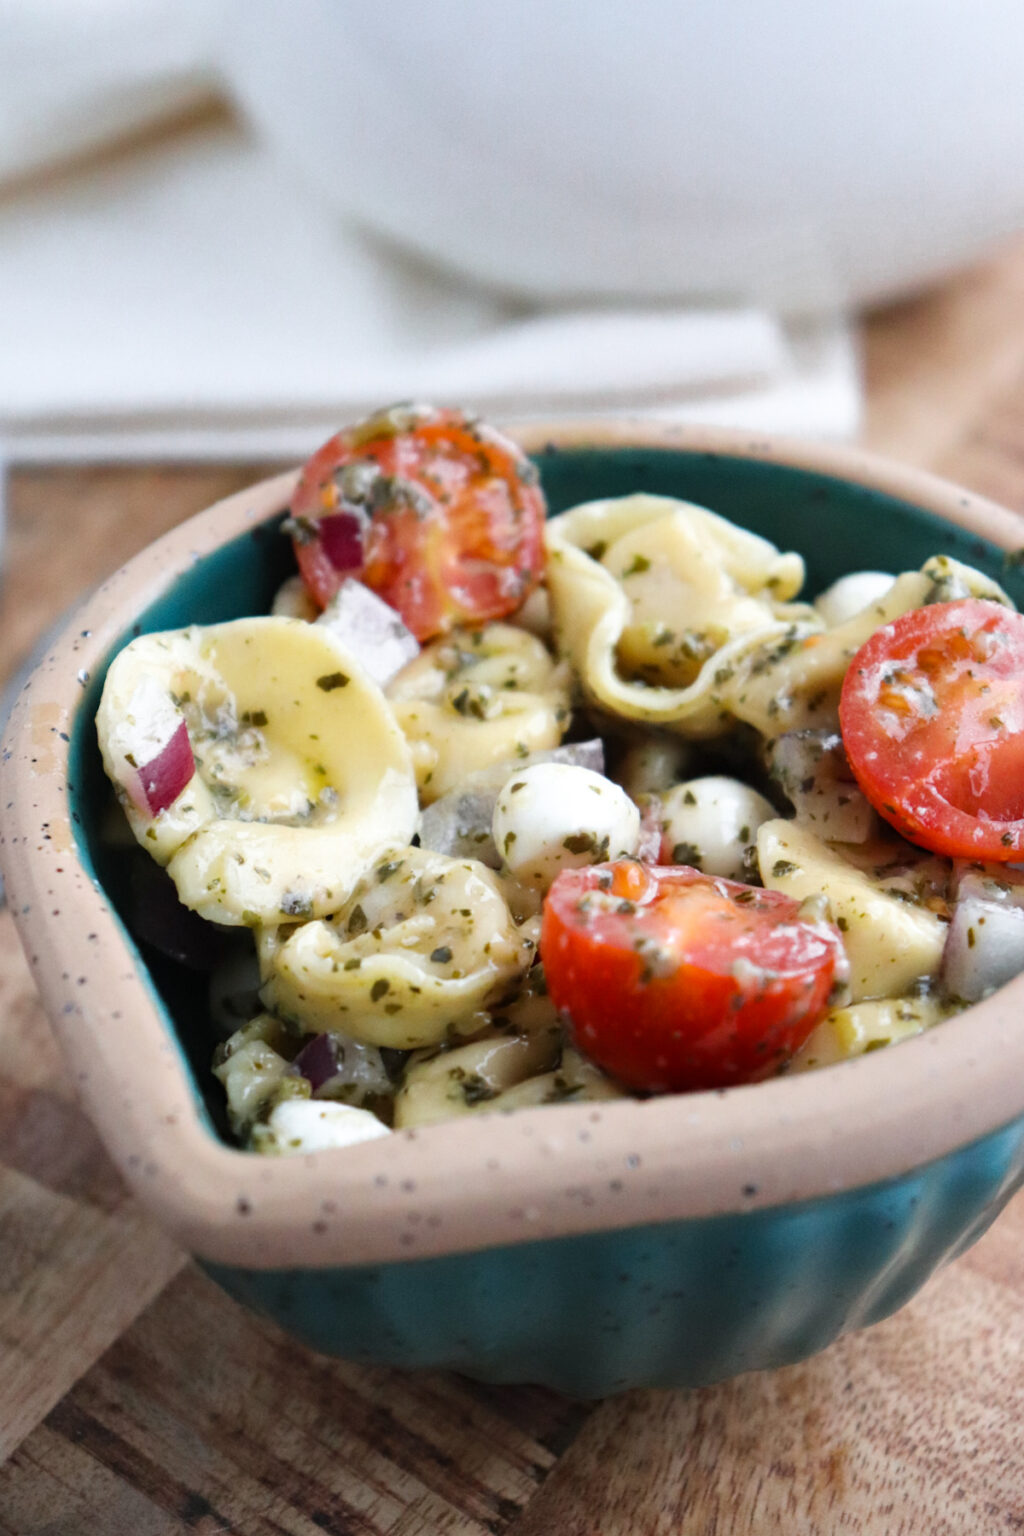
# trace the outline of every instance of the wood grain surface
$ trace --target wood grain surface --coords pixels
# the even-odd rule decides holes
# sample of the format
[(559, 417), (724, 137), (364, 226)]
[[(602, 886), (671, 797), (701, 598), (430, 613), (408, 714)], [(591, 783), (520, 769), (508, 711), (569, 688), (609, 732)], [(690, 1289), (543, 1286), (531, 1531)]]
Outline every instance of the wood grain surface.
[[(6, 912), (0, 912), (0, 1531), (5, 1536), (280, 1536), (442, 1536), (718, 1536), (839, 1532), (862, 1536), (985, 1536), (1024, 1530), (1024, 1199), (1019, 1197), (980, 1244), (937, 1276), (901, 1314), (799, 1366), (693, 1392), (640, 1392), (584, 1406), (536, 1389), (494, 1389), (445, 1375), (406, 1375), (320, 1359), (229, 1301), (154, 1228), (123, 1189), (75, 1101)], [(870, 317), (865, 329), (868, 446), (952, 477), (1024, 513), (1024, 244), (923, 297)], [(70, 600), (170, 524), (265, 471), (241, 467), (224, 470), (110, 468), (25, 471), (11, 477), (6, 575), (0, 599), (0, 670), (7, 675)]]

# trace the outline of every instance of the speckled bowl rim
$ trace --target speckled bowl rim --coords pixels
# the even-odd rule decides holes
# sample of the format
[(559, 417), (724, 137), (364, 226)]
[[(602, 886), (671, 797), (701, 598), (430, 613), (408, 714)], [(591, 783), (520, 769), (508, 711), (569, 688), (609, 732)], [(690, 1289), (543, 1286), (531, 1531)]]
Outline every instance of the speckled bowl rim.
[[(0, 758), (0, 857), (12, 907), (39, 988), (84, 1103), (117, 1167), (158, 1221), (191, 1250), (215, 1262), (260, 1268), (376, 1264), (546, 1238), (743, 1211), (817, 1198), (899, 1176), (1001, 1127), (1024, 1112), (1024, 977), (929, 1034), (835, 1068), (725, 1092), (595, 1105), (568, 1105), (464, 1119), (330, 1153), (274, 1159), (248, 1154), (220, 1143), (200, 1119), (183, 1061), (109, 906), (79, 860), (66, 800), (69, 736), (83, 694), (77, 674), (100, 666), (119, 635), (194, 562), (286, 506), (296, 475), (288, 472), (231, 496), (166, 534), (113, 575), (75, 611), (16, 701)], [(624, 418), (615, 421), (543, 422), (515, 433), (525, 448), (650, 447), (762, 461), (829, 475), (907, 501), (1009, 550), (1024, 542), (1024, 522), (1014, 514), (927, 474), (896, 466), (856, 450)]]

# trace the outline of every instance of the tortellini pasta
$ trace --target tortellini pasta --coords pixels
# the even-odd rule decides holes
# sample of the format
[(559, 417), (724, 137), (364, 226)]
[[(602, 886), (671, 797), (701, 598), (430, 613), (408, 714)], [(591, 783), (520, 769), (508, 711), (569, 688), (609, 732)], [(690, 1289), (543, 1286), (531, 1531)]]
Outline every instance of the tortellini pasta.
[(572, 1045), (564, 1044), (558, 1064), (549, 1070), (526, 1078), (500, 1092), (490, 1106), (492, 1110), (508, 1111), (553, 1104), (567, 1103), (600, 1102), (626, 1097), (626, 1091)]
[(544, 991), (529, 982), (515, 1000), (490, 1020), (473, 1040), (443, 1051), (427, 1050), (412, 1055), (395, 1102), (395, 1124), (398, 1129), (424, 1125), (468, 1113), (505, 1110), (549, 1103), (605, 1099), (623, 1096), (623, 1091), (565, 1041), (560, 1021)]
[(307, 1080), (290, 1072), (290, 1061), (295, 1052), (296, 1043), (286, 1026), (270, 1013), (258, 1015), (231, 1036), (218, 1053), (213, 1070), (225, 1089), (229, 1122), (235, 1134), (242, 1135), (278, 1102), (289, 1096), (310, 1097), (311, 1087)]
[(718, 675), (736, 667), (746, 652), (770, 639), (817, 630), (822, 624), (811, 608), (790, 602), (803, 583), (803, 562), (797, 554), (780, 554), (770, 543), (695, 505), (658, 496), (639, 495), (587, 504), (550, 520), (547, 530), (548, 576), (558, 648), (570, 661), (590, 702), (607, 713), (643, 723), (667, 725), (693, 738), (721, 735), (733, 722), (715, 695)]
[(947, 871), (942, 860), (928, 857), (895, 838), (859, 845), (830, 845), (797, 823), (777, 819), (763, 823), (757, 834), (758, 857), (763, 884), (800, 900), (825, 896), (830, 916), (842, 932), (850, 967), (850, 997), (852, 1001), (903, 995), (923, 978), (935, 975), (940, 967), (946, 934), (944, 889)]
[(499, 1112), (564, 1102), (590, 1102), (624, 1097), (626, 1092), (572, 1047), (563, 1045), (559, 1029), (548, 1040), (521, 1035), (494, 1035), (421, 1060), (411, 1060), (395, 1105), (395, 1127), (401, 1129), (430, 1124), (473, 1112)]
[(546, 1073), (558, 1060), (561, 1032), (555, 1023), (549, 1031), (532, 1035), (496, 1033), (450, 1050), (413, 1059), (406, 1070), (403, 1085), (395, 1100), (395, 1121), (399, 1128), (432, 1123), (484, 1107), (495, 1109), (504, 1092)]
[(1009, 598), (995, 582), (969, 567), (942, 555), (926, 562), (920, 572), (901, 573), (872, 603), (821, 633), (794, 626), (781, 637), (746, 650), (718, 672), (715, 701), (732, 718), (753, 726), (766, 738), (797, 729), (838, 729), (838, 700), (849, 661), (877, 629), (922, 605), (969, 594), (1009, 604)]
[(610, 715), (670, 728), (692, 739), (714, 738), (745, 722), (767, 737), (801, 728), (835, 728), (840, 687), (850, 658), (878, 627), (925, 603), (969, 595), (1010, 602), (996, 582), (947, 556), (936, 556), (919, 571), (881, 578), (823, 596), (824, 610), (792, 602), (803, 582), (803, 561), (701, 508), (657, 496), (640, 495), (581, 505), (548, 524), (549, 585), (559, 648), (572, 664), (590, 701)]
[(265, 967), (264, 1004), (307, 1032), (338, 1029), (365, 1043), (404, 1049), (428, 1045), (464, 1031), (480, 1010), (501, 999), (532, 963), (533, 946), (516, 927), (493, 874), (482, 865), (411, 847), (394, 850), (359, 882), (349, 901), (328, 921), (307, 922), (262, 951)]
[(477, 631), (455, 630), (451, 635), (424, 648), (420, 656), (401, 671), (386, 689), (394, 714), (409, 742), (422, 802), (427, 805), (459, 786), (466, 776), (498, 762), (522, 760), (532, 753), (557, 747), (569, 721), (569, 675), (566, 667), (556, 664), (540, 639), (511, 625), (495, 623)]
[(97, 719), (100, 744), (111, 779), (123, 783), (125, 770), (118, 748), (125, 724), (156, 705), (169, 704), (186, 724), (196, 771), (181, 795), (153, 817), (125, 798), (127, 814), (139, 841), (166, 864), (183, 903), (205, 917), (222, 924), (251, 926), (336, 912), (364, 868), (383, 847), (410, 841), (419, 811), (409, 751), (381, 692), (354, 657), (320, 626), (282, 617), (266, 617), (141, 637), (118, 654), (109, 671)]
[(790, 1062), (788, 1070), (794, 1074), (834, 1064), (907, 1039), (932, 1027), (957, 1011), (957, 1006), (945, 999), (929, 996), (907, 996), (866, 1001), (833, 1010), (822, 1020)]

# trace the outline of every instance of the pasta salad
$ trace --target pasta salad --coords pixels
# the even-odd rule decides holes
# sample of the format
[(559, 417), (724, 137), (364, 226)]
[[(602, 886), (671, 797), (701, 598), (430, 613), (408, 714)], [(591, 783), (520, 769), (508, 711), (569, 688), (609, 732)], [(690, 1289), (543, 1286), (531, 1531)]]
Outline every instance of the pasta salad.
[(133, 834), (183, 908), (205, 921), (215, 1062), (232, 1131), (251, 1150), (275, 1154), (337, 1146), (456, 1116), (550, 1104), (741, 1085), (833, 1064), (920, 1033), (1024, 969), (1024, 619), (989, 577), (940, 553), (915, 572), (856, 572), (805, 602), (803, 559), (695, 504), (644, 492), (585, 504), (548, 519), (535, 468), (501, 433), (456, 411), (402, 405), (338, 433), (304, 466), (285, 525), (298, 565), (266, 615), (138, 637), (112, 661), (96, 720), (103, 761)]

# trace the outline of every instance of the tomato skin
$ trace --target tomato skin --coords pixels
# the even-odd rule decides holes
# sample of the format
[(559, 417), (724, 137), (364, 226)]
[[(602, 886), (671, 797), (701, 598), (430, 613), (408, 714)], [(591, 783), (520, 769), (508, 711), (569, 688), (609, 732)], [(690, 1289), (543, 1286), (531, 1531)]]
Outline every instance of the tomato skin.
[[(545, 505), (534, 468), (515, 444), (495, 430), (459, 412), (428, 407), (395, 407), (335, 434), (304, 465), (292, 504), (296, 558), (308, 590), (323, 608), (347, 575), (355, 574), (389, 603), (421, 642), (445, 634), (457, 625), (477, 626), (515, 612), (542, 576)], [(355, 511), (369, 517), (361, 569), (338, 570), (330, 560), (320, 528), (328, 518)]]
[(545, 900), (540, 946), (550, 997), (567, 1017), (578, 1048), (627, 1086), (646, 1092), (681, 1091), (755, 1082), (775, 1074), (804, 1041), (828, 1009), (835, 981), (846, 976), (846, 959), (839, 933), (827, 923), (801, 921), (797, 902), (782, 894), (703, 874), (686, 866), (647, 867), (631, 859), (561, 873)]
[(846, 752), (861, 789), (882, 816), (911, 841), (943, 855), (1003, 862), (1024, 857), (1024, 616), (986, 599), (964, 599), (913, 610), (874, 633), (854, 657), (845, 676), (840, 702), (840, 722)]

